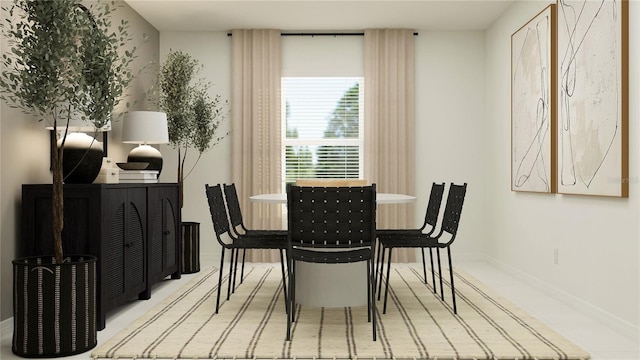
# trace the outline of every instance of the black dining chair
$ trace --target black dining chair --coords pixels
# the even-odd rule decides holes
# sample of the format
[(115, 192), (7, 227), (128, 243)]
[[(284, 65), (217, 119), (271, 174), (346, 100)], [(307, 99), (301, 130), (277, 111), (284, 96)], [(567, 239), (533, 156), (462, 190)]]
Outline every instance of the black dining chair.
[[(267, 230), (249, 229), (245, 226), (236, 187), (234, 183), (231, 184), (223, 184), (223, 188), (225, 197), (225, 201), (230, 221), (231, 229), (236, 236), (247, 236), (270, 237), (275, 237), (280, 239), (285, 244), (287, 240), (287, 230)], [(232, 253), (231, 258), (234, 265), (234, 271), (232, 293), (235, 289), (236, 283), (237, 267), (239, 252), (232, 249)], [(244, 276), (245, 261), (246, 249), (242, 249), (242, 260), (240, 280), (240, 284), (242, 284)]]
[[(218, 241), (222, 248), (220, 263), (216, 305), (216, 313), (218, 313), (220, 302), (221, 287), (222, 283), (224, 262), (224, 256), (227, 249), (232, 250), (232, 261), (234, 252), (247, 249), (275, 249), (279, 250), (281, 263), (283, 283), (283, 289), (285, 304), (287, 304), (287, 295), (285, 263), (287, 244), (286, 238), (284, 239), (278, 237), (238, 235), (232, 231), (229, 220), (221, 186), (220, 184), (213, 186), (206, 184), (205, 189), (215, 234)], [(230, 300), (231, 289), (231, 285), (234, 269), (233, 263), (231, 263), (229, 273), (229, 285), (227, 293), (227, 300)]]
[[(410, 229), (377, 229), (376, 235), (379, 241), (385, 240), (390, 241), (395, 237), (404, 237), (410, 235), (423, 234), (429, 236), (433, 234), (436, 228), (445, 187), (444, 183), (437, 184), (433, 181), (423, 223), (420, 228)], [(384, 253), (387, 248), (379, 247), (377, 257), (376, 281), (378, 281), (378, 301), (380, 298), (382, 281), (384, 270)], [(429, 249), (432, 280), (433, 284), (434, 292), (436, 292), (435, 273), (434, 269), (432, 248)], [(427, 285), (427, 277), (425, 255), (424, 248), (421, 248), (424, 282)]]
[(441, 266), (440, 250), (446, 247), (448, 257), (453, 308), (455, 313), (457, 313), (451, 251), (450, 248), (456, 237), (465, 196), (466, 192), (467, 184), (459, 185), (451, 183), (447, 197), (446, 204), (439, 232), (435, 235), (405, 233), (401, 236), (383, 237), (378, 239), (383, 252), (387, 249), (389, 250), (388, 257), (383, 313), (386, 313), (392, 250), (395, 248), (427, 248), (436, 250), (437, 256), (441, 298), (444, 302), (443, 280)]
[(374, 257), (376, 233), (376, 187), (373, 183), (371, 186), (346, 187), (308, 187), (291, 185), (287, 187), (288, 224), (289, 288), (287, 326), (287, 340), (290, 339), (291, 323), (295, 318), (295, 262), (299, 261), (312, 263), (341, 264), (367, 261), (367, 289), (368, 321), (372, 321), (373, 340), (376, 341), (376, 310), (374, 273), (372, 263)]

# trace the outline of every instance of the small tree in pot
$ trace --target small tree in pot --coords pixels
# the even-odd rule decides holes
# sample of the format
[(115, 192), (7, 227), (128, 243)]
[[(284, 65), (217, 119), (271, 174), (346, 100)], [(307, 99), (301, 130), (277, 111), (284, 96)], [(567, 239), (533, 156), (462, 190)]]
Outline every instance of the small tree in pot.
[[(169, 138), (170, 142), (178, 151), (177, 181), (179, 186), (181, 210), (184, 203), (184, 181), (197, 164), (204, 152), (219, 143), (228, 133), (219, 135), (219, 128), (221, 123), (225, 118), (224, 107), (227, 103), (218, 95), (212, 98), (208, 94), (210, 84), (197, 77), (198, 73), (202, 68), (199, 63), (188, 54), (180, 51), (171, 51), (161, 68), (159, 76), (159, 88), (160, 92), (159, 101), (160, 108), (167, 114)], [(182, 269), (182, 273), (191, 273), (199, 271), (199, 252), (195, 251), (199, 246), (199, 224), (194, 222), (182, 222)], [(195, 149), (199, 154), (189, 169), (185, 169), (189, 149)]]
[[(67, 126), (71, 119), (83, 119), (98, 129), (102, 127), (110, 120), (113, 109), (119, 102), (122, 94), (133, 77), (129, 66), (134, 57), (135, 48), (118, 51), (129, 42), (128, 25), (124, 20), (113, 32), (109, 15), (116, 9), (115, 2), (96, 1), (88, 8), (78, 0), (37, 1), (29, 0), (14, 0), (12, 4), (2, 9), (9, 16), (2, 23), (2, 36), (7, 39), (11, 50), (1, 55), (0, 98), (12, 107), (20, 109), (42, 121), (46, 121), (56, 129), (60, 126)], [(76, 328), (76, 323), (70, 325), (65, 317), (66, 306), (80, 305), (89, 310), (91, 299), (95, 304), (95, 284), (93, 279), (72, 278), (74, 292), (83, 285), (89, 293), (80, 301), (67, 304), (66, 297), (72, 294), (60, 293), (59, 298), (54, 297), (54, 289), (37, 283), (52, 279), (59, 292), (60, 282), (66, 281), (64, 265), (88, 262), (95, 273), (95, 257), (81, 255), (65, 257), (62, 246), (64, 204), (62, 159), (67, 130), (62, 133), (61, 146), (52, 148), (52, 211), (53, 257), (42, 256), (35, 259), (21, 259), (14, 261), (14, 273), (19, 268), (31, 266), (39, 268), (35, 276), (13, 277), (25, 282), (14, 283), (15, 302), (14, 309), (19, 309), (19, 314), (14, 313), (14, 353), (28, 357), (63, 356), (86, 351), (96, 345), (95, 308), (93, 303), (93, 326)], [(35, 293), (46, 306), (33, 312), (34, 301), (29, 301)], [(41, 331), (26, 331), (32, 326), (40, 326)], [(35, 319), (37, 311), (46, 313), (41, 318)], [(79, 317), (84, 311), (69, 310)], [(72, 298), (80, 298), (76, 292)], [(54, 131), (58, 143), (58, 132)]]

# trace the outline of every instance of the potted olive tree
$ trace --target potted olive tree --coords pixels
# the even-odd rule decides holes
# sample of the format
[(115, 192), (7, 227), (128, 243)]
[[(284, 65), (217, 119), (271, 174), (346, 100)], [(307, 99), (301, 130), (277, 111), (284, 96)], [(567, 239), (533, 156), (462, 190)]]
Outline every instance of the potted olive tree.
[[(228, 133), (220, 134), (220, 126), (225, 117), (224, 107), (227, 103), (218, 94), (212, 98), (209, 94), (210, 84), (198, 77), (199, 72), (202, 68), (198, 61), (188, 54), (181, 51), (170, 51), (160, 70), (159, 79), (159, 106), (167, 114), (169, 141), (172, 146), (177, 149), (178, 156), (177, 177), (180, 195), (180, 208), (183, 207), (184, 198), (183, 191), (184, 181), (196, 166), (204, 152), (218, 144)], [(183, 245), (182, 254), (183, 254), (182, 273), (191, 273), (199, 270), (199, 254), (190, 249), (199, 239), (198, 223), (192, 222), (182, 222)], [(186, 167), (189, 150), (197, 152), (197, 156), (190, 166)]]
[[(10, 51), (3, 52), (1, 59), (0, 96), (9, 106), (23, 110), (39, 121), (47, 122), (55, 129), (67, 125), (71, 119), (82, 119), (97, 128), (103, 127), (109, 120), (124, 91), (133, 77), (129, 66), (134, 57), (135, 47), (124, 49), (129, 41), (128, 25), (125, 21), (112, 28), (110, 17), (116, 7), (115, 2), (95, 1), (88, 8), (79, 0), (38, 1), (34, 0), (16, 0), (2, 9), (9, 17), (2, 24), (2, 35), (9, 43)], [(45, 357), (66, 356), (87, 351), (97, 344), (96, 314), (95, 257), (79, 254), (64, 254), (62, 244), (64, 210), (62, 157), (67, 130), (60, 135), (55, 130), (56, 144), (60, 136), (60, 146), (52, 148), (52, 231), (53, 254), (14, 260), (14, 329), (12, 350), (15, 354), (26, 357)]]

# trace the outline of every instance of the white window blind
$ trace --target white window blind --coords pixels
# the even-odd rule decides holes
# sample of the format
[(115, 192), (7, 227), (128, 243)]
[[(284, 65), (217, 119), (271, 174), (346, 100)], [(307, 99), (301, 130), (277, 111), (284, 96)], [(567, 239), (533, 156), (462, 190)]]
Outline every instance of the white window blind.
[(283, 186), (300, 178), (362, 178), (364, 133), (363, 110), (363, 77), (282, 77), (282, 86), (283, 142)]

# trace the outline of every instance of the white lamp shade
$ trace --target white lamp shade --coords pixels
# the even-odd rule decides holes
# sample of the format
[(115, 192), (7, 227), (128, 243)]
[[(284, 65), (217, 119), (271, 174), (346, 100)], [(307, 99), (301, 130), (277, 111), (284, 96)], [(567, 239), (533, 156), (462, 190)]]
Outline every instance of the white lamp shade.
[(162, 112), (148, 111), (133, 111), (125, 114), (124, 119), (122, 137), (122, 143), (148, 144), (164, 144), (169, 143), (167, 120), (166, 114)]

